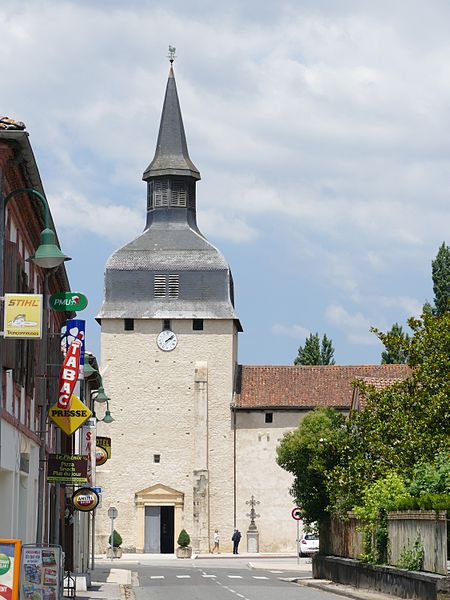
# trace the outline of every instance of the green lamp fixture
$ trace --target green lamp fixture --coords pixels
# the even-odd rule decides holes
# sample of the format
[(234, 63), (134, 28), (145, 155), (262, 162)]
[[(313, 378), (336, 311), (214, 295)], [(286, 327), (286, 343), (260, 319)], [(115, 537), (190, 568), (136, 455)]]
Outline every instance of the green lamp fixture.
[(109, 408), (109, 402), (108, 400), (106, 401), (107, 405), (107, 409), (106, 407), (105, 415), (102, 420), (103, 422), (108, 424), (113, 422), (114, 420), (114, 419), (111, 415)]
[(71, 258), (65, 255), (57, 246), (55, 233), (51, 229), (47, 228), (40, 233), (40, 244), (33, 255), (26, 259), (42, 268), (48, 269), (60, 266), (65, 261), (71, 260)]
[(104, 390), (103, 384), (101, 384), (96, 392), (94, 392), (92, 397), (94, 401), (101, 403), (107, 402), (108, 403), (109, 402), (109, 398), (106, 394)]

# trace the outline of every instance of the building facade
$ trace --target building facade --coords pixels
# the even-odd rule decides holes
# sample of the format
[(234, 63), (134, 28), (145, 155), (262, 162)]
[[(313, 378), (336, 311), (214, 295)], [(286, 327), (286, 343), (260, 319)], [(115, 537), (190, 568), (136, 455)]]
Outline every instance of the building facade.
[[(40, 373), (39, 364), (43, 348), (41, 339), (0, 338), (0, 538), (16, 538), (27, 544), (37, 540), (37, 505), (44, 503), (43, 522), (43, 539), (48, 542), (56, 528), (54, 487), (45, 485), (45, 498), (38, 497), (39, 451), (40, 443), (40, 418), (44, 396), (56, 398), (58, 369), (50, 365), (61, 364), (62, 358), (58, 334), (68, 314), (48, 311), (49, 340), (48, 347), (48, 367)], [(24, 188), (32, 188), (44, 195), (43, 187), (28, 135), (23, 124), (8, 120), (0, 122), (0, 243), (2, 251), (1, 297), (5, 293), (43, 293), (44, 270), (27, 261), (39, 246), (40, 234), (44, 227), (44, 213), (40, 202), (31, 194), (24, 192), (16, 195), (4, 206), (4, 198), (12, 192)], [(49, 293), (71, 290), (64, 266), (50, 272), (48, 279)], [(46, 439), (46, 451), (54, 451), (56, 440), (56, 429), (49, 424)]]
[(100, 312), (102, 377), (114, 403), (116, 420), (99, 434), (112, 437), (112, 458), (97, 470), (97, 484), (103, 489), (103, 506), (96, 513), (98, 549), (105, 551), (111, 527), (106, 512), (111, 505), (119, 509), (115, 526), (123, 538), (123, 549), (134, 552), (173, 553), (181, 529), (188, 530), (194, 552), (210, 552), (214, 530), (218, 528), (223, 552), (232, 551), (231, 535), (235, 526), (242, 531), (245, 551), (251, 496), (257, 501), (260, 552), (294, 552), (296, 545), (296, 524), (292, 518), (291, 477), (276, 464), (276, 448), (284, 433), (297, 427), (302, 416), (317, 406), (328, 405), (348, 413), (352, 397), (352, 381), (361, 376), (378, 376), (380, 369), (395, 371), (395, 366), (341, 367), (251, 367), (238, 365), (238, 334), (242, 329), (234, 309), (233, 281), (229, 267), (221, 253), (209, 243), (198, 229), (196, 218), (196, 184), (201, 176), (189, 156), (174, 75), (170, 68), (155, 156), (142, 177), (147, 184), (147, 222), (143, 233), (110, 256), (106, 266), (104, 300)]

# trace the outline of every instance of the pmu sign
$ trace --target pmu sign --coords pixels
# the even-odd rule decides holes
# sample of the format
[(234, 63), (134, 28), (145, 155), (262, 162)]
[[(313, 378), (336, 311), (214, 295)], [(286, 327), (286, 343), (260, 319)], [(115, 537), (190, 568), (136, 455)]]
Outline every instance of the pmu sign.
[(81, 349), (82, 343), (80, 339), (75, 339), (70, 345), (60, 372), (58, 399), (57, 406), (60, 408), (69, 408), (71, 397), (78, 379), (79, 373)]
[(84, 310), (87, 306), (88, 302), (87, 297), (83, 294), (76, 292), (60, 292), (53, 294), (50, 298), (50, 306), (53, 310), (60, 311), (80, 311)]

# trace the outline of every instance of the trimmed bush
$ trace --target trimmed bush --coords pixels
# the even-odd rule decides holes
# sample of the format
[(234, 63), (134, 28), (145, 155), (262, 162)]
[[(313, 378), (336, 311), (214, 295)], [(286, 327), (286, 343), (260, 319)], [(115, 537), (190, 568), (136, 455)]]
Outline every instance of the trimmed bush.
[[(110, 534), (108, 541), (110, 545), (111, 546), (115, 547), (119, 547), (122, 543), (123, 540), (122, 539), (121, 535), (115, 530), (114, 529), (112, 536)], [(113, 539), (113, 544), (112, 541), (112, 537)]]
[(180, 533), (177, 542), (180, 547), (187, 547), (190, 543), (190, 537), (188, 533), (183, 528)]

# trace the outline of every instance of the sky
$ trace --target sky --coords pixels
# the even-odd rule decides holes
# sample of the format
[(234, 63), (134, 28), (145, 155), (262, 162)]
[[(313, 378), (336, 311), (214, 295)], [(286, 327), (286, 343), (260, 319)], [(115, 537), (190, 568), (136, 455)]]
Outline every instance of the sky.
[(333, 339), (336, 364), (379, 364), (382, 347), (370, 327), (388, 330), (396, 321), (406, 328), (408, 316), (419, 315), (424, 301), (433, 299), (431, 263), (443, 241), (449, 243), (450, 217), (450, 4), (445, 0), (307, 0), (189, 1), (155, 2), (135, 0), (2, 0), (0, 7), (0, 55), (2, 59), (0, 114), (25, 122), (63, 251), (74, 259), (66, 264), (72, 289), (87, 294), (90, 306), (78, 316), (87, 318), (87, 347), (99, 356), (100, 329), (94, 318), (102, 303), (104, 267), (109, 255), (143, 231), (146, 213), (146, 187), (141, 175), (153, 158), (169, 66), (167, 56), (169, 44), (176, 47), (175, 74), (191, 159), (201, 172), (202, 179), (197, 185), (198, 227), (229, 261), (235, 284), (236, 309), (244, 330), (239, 339), (240, 364), (291, 364), (310, 332)]

